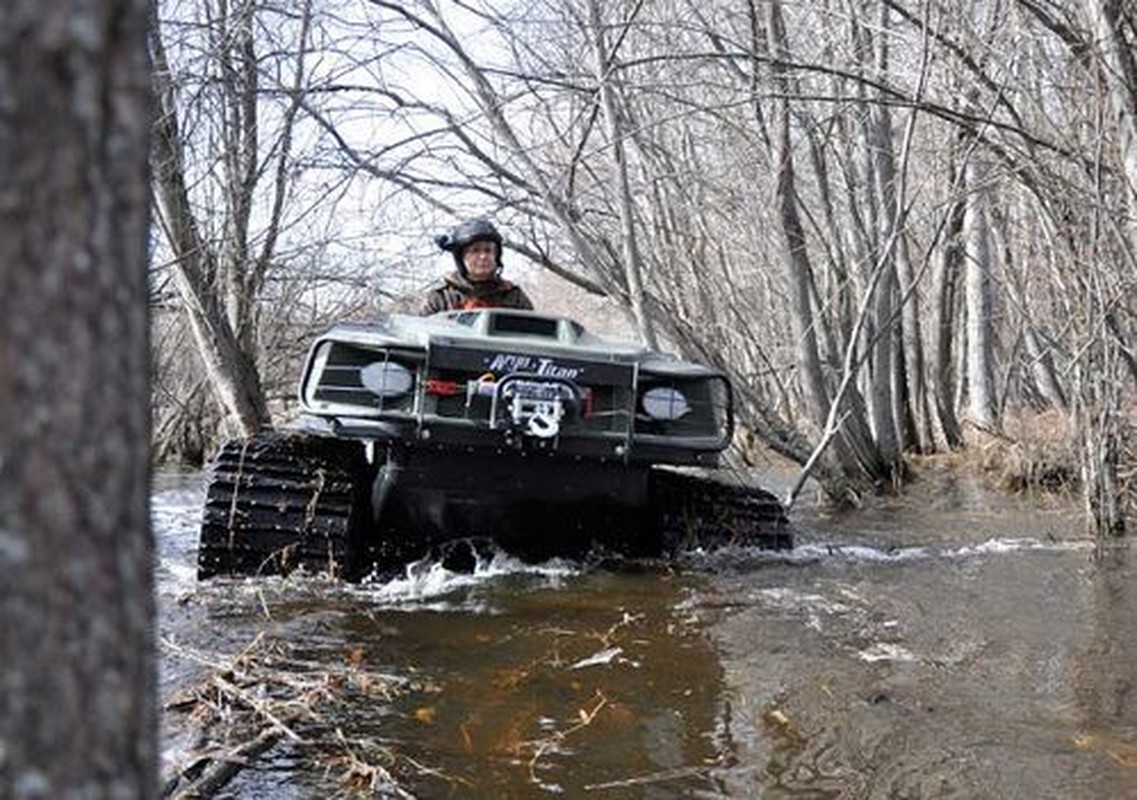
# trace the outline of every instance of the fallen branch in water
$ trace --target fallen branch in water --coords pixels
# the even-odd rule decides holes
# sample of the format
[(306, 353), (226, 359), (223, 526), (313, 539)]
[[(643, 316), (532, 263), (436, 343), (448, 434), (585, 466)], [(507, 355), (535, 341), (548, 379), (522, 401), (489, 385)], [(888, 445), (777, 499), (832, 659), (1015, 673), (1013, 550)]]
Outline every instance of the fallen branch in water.
[(361, 669), (362, 654), (349, 652), (342, 665), (299, 660), (291, 657), (283, 643), (270, 641), (261, 633), (237, 655), (228, 659), (191, 650), (166, 639), (161, 644), (169, 653), (207, 668), (200, 682), (181, 691), (166, 703), (167, 710), (185, 713), (198, 728), (197, 744), (187, 766), (176, 767), (164, 782), (162, 797), (174, 800), (200, 800), (214, 796), (245, 769), (285, 739), (294, 746), (306, 748), (325, 763), (338, 763), (344, 767), (343, 782), (358, 788), (365, 784), (369, 790), (402, 796), (392, 776), (379, 762), (395, 763), (395, 756), (389, 749), (373, 743), (366, 751), (357, 743), (350, 748), (342, 732), (325, 722), (320, 712), (344, 701), (346, 692), (358, 692), (389, 701), (406, 687), (401, 679)]
[(394, 778), (385, 767), (359, 755), (357, 751), (359, 743), (349, 742), (342, 732), (337, 729), (337, 740), (344, 754), (338, 759), (345, 769), (341, 781), (352, 788), (366, 791), (369, 796), (388, 796), (413, 800), (413, 796), (400, 788)]
[(241, 770), (261, 755), (269, 751), (284, 736), (280, 729), (266, 729), (252, 739), (229, 751), (216, 755), (200, 757), (189, 766), (167, 780), (161, 797), (176, 800), (187, 800), (212, 797), (238, 775)]
[(702, 766), (698, 767), (683, 767), (599, 783), (584, 785), (584, 791), (610, 791), (614, 789), (620, 789), (660, 784), (673, 781), (687, 780), (693, 777), (706, 775), (713, 770), (709, 767)]
[(587, 710), (583, 708), (578, 710), (578, 722), (563, 731), (554, 731), (548, 736), (525, 744), (533, 749), (533, 754), (528, 763), (528, 767), (531, 781), (535, 783), (539, 783), (536, 773), (538, 762), (547, 752), (554, 751), (572, 734), (592, 724), (598, 714), (608, 703), (607, 697), (597, 689), (594, 706)]

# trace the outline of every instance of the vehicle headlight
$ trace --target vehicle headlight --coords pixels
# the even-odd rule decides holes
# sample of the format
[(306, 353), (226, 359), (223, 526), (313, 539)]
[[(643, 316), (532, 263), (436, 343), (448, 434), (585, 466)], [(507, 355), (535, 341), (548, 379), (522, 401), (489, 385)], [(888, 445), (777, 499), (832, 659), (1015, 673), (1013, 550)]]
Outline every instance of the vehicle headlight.
[(656, 420), (677, 420), (689, 413), (691, 409), (686, 397), (679, 391), (673, 387), (658, 386), (644, 392), (641, 401), (642, 408), (649, 417)]
[(382, 398), (391, 398), (400, 396), (410, 391), (414, 383), (414, 375), (405, 367), (397, 363), (389, 361), (382, 361), (369, 364), (360, 371), (360, 379), (363, 386), (370, 391)]

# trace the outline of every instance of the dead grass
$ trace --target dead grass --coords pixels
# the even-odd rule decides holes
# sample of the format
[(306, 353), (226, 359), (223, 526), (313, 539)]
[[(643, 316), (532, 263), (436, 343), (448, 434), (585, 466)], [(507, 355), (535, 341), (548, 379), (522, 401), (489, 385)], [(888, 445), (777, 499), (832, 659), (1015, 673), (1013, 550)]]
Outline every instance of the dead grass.
[(1080, 490), (1081, 474), (1077, 435), (1068, 417), (1058, 412), (1012, 414), (1005, 419), (1002, 431), (996, 433), (969, 425), (966, 433), (967, 449), (956, 455), (962, 468), (974, 470), (992, 487), (1014, 493), (1041, 491), (1058, 493), (1075, 492)]

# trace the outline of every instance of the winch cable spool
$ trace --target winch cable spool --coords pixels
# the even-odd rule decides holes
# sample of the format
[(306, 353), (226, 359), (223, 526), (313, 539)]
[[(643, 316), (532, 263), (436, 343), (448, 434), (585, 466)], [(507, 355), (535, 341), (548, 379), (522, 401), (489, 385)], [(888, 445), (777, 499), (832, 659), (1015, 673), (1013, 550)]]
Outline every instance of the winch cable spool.
[(526, 433), (537, 438), (545, 439), (554, 437), (559, 433), (561, 420), (564, 414), (563, 407), (560, 400), (539, 402), (531, 411), (527, 411), (524, 402), (519, 398), (514, 398), (511, 408), (511, 413), (515, 424), (524, 424)]
[(560, 432), (560, 425), (566, 414), (566, 405), (570, 412), (580, 413), (583, 403), (581, 390), (572, 381), (525, 373), (513, 373), (493, 384), (493, 394), (491, 404), (491, 427), (497, 427), (499, 416), (499, 403), (508, 402), (507, 410), (510, 427), (528, 436), (543, 439), (555, 438)]

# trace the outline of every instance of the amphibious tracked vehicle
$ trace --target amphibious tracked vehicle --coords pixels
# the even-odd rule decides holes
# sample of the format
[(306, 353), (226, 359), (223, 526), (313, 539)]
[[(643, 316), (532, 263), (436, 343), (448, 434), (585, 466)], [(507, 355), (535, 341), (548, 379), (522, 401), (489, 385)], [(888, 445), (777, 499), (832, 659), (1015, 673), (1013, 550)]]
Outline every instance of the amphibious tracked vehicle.
[(779, 501), (762, 489), (713, 477), (721, 453), (730, 443), (734, 428), (732, 387), (720, 371), (637, 346), (596, 337), (572, 319), (516, 310), (484, 309), (419, 316), (391, 315), (372, 325), (340, 324), (319, 337), (311, 347), (298, 388), (303, 414), (293, 427), (224, 443), (210, 469), (200, 540), (198, 576), (284, 572), (300, 567), (355, 579), (372, 572), (389, 573), (434, 551), (444, 553), (456, 543), (489, 539), (508, 552), (529, 560), (601, 552), (632, 556), (670, 554), (683, 549), (738, 544), (780, 549), (792, 546), (791, 529)]

